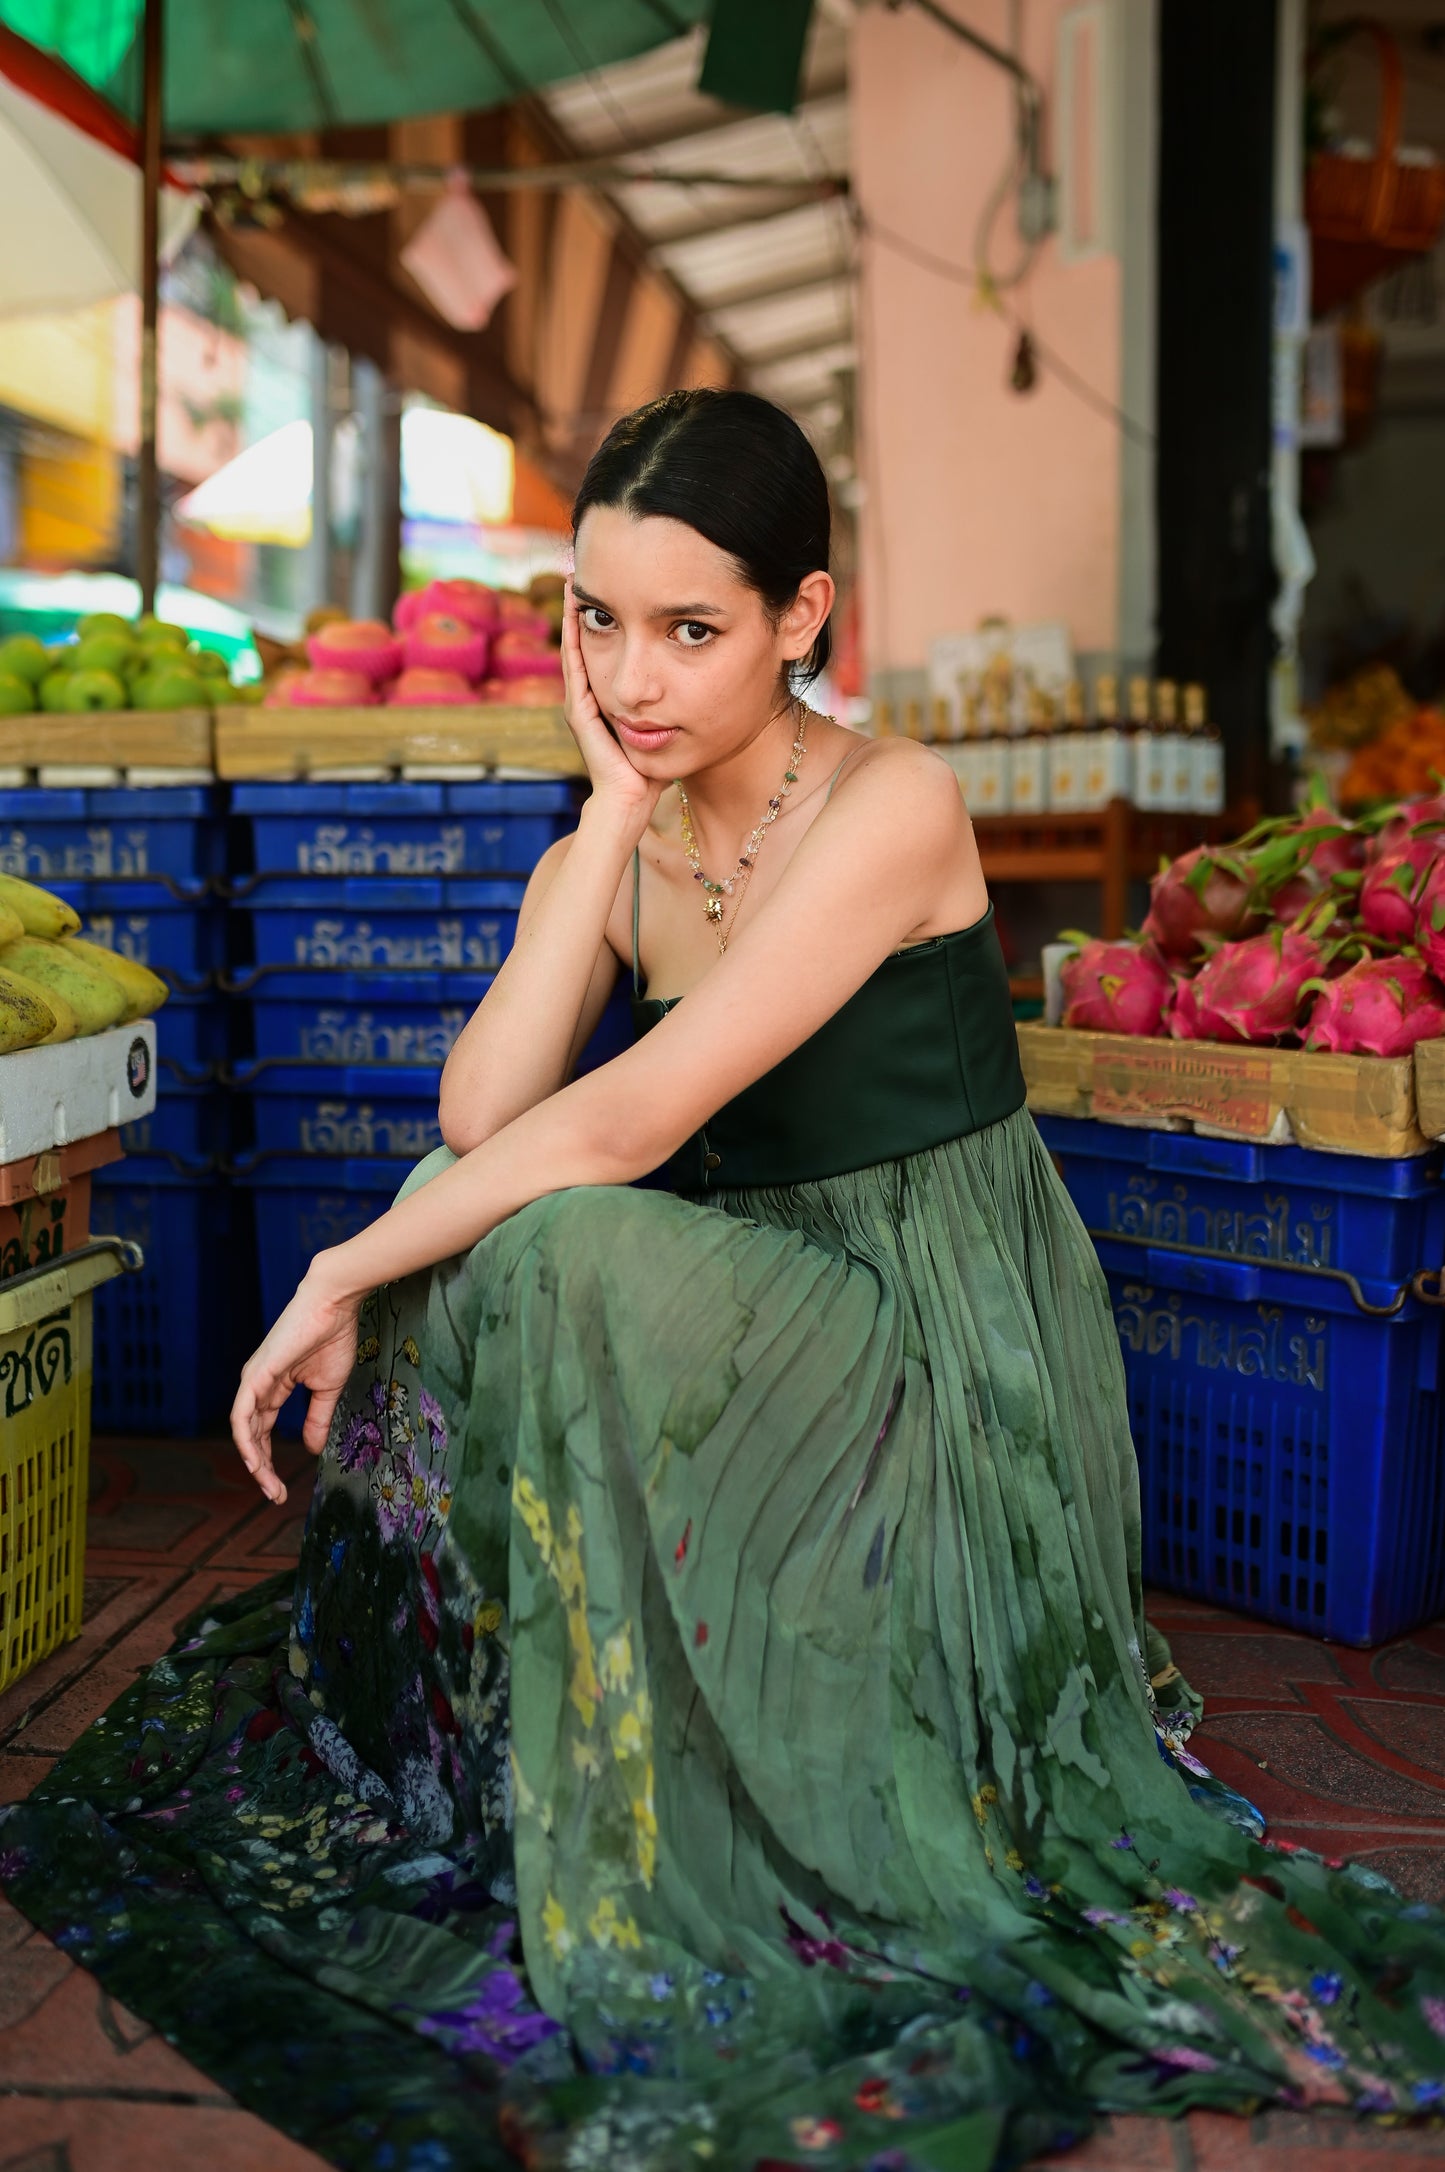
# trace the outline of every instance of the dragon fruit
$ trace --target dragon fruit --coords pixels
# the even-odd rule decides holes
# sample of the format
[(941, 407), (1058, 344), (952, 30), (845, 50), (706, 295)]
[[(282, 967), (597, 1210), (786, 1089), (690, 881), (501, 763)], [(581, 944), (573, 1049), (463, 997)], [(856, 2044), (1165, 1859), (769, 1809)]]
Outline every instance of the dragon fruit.
[(1445, 852), (1436, 856), (1419, 894), (1414, 933), (1414, 944), (1427, 967), (1439, 977), (1445, 977)]
[(1369, 840), (1365, 831), (1346, 821), (1326, 806), (1315, 806), (1306, 810), (1283, 834), (1291, 835), (1303, 845), (1310, 831), (1325, 832), (1308, 851), (1306, 864), (1313, 872), (1327, 881), (1337, 875), (1356, 871), (1365, 865)]
[(1183, 961), (1196, 957), (1207, 936), (1233, 937), (1263, 918), (1256, 902), (1256, 872), (1250, 856), (1237, 851), (1199, 846), (1165, 866), (1152, 878), (1150, 907), (1142, 932), (1167, 959)]
[(1369, 854), (1371, 860), (1383, 857), (1397, 849), (1422, 824), (1445, 824), (1445, 793), (1403, 802), (1391, 811), (1378, 827)]
[(1360, 919), (1368, 932), (1398, 947), (1413, 942), (1423, 891), (1432, 869), (1445, 855), (1445, 831), (1425, 831), (1407, 836), (1391, 851), (1372, 860), (1365, 873), (1359, 900)]
[(1421, 961), (1414, 957), (1363, 958), (1338, 978), (1324, 983), (1318, 990), (1308, 1021), (1306, 1047), (1316, 1050), (1393, 1057), (1407, 1054), (1419, 1040), (1439, 1037), (1445, 1030), (1445, 990)]
[(1174, 1038), (1256, 1043), (1278, 1042), (1294, 1031), (1307, 981), (1321, 978), (1333, 953), (1321, 944), (1321, 922), (1331, 908), (1327, 902), (1311, 919), (1291, 927), (1273, 926), (1261, 934), (1218, 946), (1192, 979), (1179, 982), (1169, 1016), (1169, 1029)]
[(1173, 981), (1166, 963), (1148, 943), (1086, 939), (1060, 969), (1065, 999), (1063, 1026), (1146, 1037), (1156, 1036), (1165, 1031), (1163, 1018)]

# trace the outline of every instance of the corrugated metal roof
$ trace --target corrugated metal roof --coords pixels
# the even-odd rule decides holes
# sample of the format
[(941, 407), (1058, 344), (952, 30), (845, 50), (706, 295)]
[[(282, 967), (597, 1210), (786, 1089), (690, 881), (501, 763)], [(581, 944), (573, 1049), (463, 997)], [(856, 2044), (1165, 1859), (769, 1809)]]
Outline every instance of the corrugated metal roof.
[(551, 87), (543, 95), (550, 116), (580, 154), (638, 153), (670, 171), (780, 177), (778, 192), (737, 191), (724, 186), (636, 181), (609, 191), (671, 278), (697, 307), (706, 325), (736, 356), (743, 381), (792, 408), (806, 427), (835, 410), (837, 375), (853, 365), (853, 241), (845, 202), (799, 198), (809, 183), (848, 173), (848, 0), (827, 0), (815, 13), (805, 61), (800, 105), (791, 116), (744, 114), (696, 91), (706, 32), (699, 30), (648, 54)]

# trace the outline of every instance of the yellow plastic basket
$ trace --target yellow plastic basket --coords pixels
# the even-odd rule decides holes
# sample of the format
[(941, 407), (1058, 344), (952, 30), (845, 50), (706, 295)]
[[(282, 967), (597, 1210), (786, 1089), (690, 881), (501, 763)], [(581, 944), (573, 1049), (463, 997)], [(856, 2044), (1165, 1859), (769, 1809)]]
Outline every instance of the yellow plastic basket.
[(81, 1629), (92, 1373), (91, 1293), (98, 1284), (143, 1263), (138, 1247), (113, 1239), (95, 1241), (49, 1265), (23, 1273), (0, 1285), (0, 1690)]

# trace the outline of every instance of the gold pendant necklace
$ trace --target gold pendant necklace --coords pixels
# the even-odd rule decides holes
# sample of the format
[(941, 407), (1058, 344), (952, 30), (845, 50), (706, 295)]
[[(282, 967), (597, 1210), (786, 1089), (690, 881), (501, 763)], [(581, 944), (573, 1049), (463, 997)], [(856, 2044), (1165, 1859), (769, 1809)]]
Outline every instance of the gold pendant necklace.
[(781, 810), (782, 804), (797, 779), (806, 749), (804, 739), (807, 711), (801, 709), (798, 728), (782, 783), (744, 845), (732, 875), (718, 882), (709, 877), (702, 868), (688, 797), (681, 780), (675, 780), (680, 806), (681, 841), (695, 880), (703, 886), (705, 896), (704, 915), (716, 932), (720, 955), (726, 951), (726, 936), (723, 929), (724, 897), (733, 895), (740, 880), (745, 891), (762, 841)]

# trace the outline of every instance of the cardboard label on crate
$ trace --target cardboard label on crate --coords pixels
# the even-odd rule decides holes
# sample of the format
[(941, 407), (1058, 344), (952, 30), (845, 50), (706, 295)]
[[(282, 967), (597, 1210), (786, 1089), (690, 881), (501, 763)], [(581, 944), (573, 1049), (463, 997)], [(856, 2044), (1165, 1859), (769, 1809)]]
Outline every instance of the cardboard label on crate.
[(1256, 1134), (1269, 1129), (1274, 1100), (1274, 1065), (1270, 1054), (1244, 1051), (1223, 1066), (1209, 1044), (1125, 1041), (1123, 1059), (1117, 1050), (1095, 1045), (1092, 1063), (1092, 1113), (1099, 1118), (1158, 1115), (1182, 1116), (1233, 1130)]

